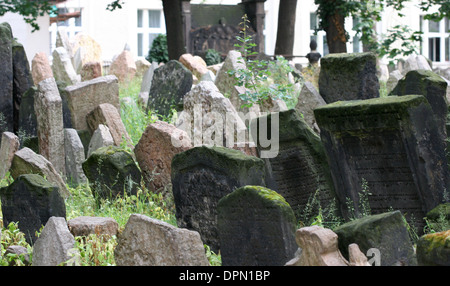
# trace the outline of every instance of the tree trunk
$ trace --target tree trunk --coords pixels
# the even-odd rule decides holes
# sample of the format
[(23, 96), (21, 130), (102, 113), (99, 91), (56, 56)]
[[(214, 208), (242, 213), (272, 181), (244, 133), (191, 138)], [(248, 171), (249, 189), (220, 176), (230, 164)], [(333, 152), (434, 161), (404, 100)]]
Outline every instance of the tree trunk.
[(329, 53), (347, 53), (346, 42), (347, 42), (345, 29), (344, 25), (345, 17), (338, 12), (340, 11), (337, 11), (332, 15), (327, 18), (328, 25), (325, 29), (326, 33), (326, 37), (329, 49)]
[(182, 0), (163, 0), (163, 8), (166, 26), (167, 39), (168, 51), (169, 60), (178, 60), (180, 56), (186, 52), (186, 47), (184, 31), (182, 12)]
[(294, 43), (295, 33), (296, 10), (297, 4), (297, 0), (284, 0), (280, 2), (279, 7), (277, 36), (275, 48), (275, 55), (281, 55), (288, 59), (292, 59)]

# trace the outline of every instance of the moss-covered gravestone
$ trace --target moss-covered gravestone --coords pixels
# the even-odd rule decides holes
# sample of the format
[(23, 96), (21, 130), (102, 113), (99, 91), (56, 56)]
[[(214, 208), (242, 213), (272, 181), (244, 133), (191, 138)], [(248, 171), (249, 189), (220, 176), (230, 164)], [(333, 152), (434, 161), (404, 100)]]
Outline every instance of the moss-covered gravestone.
[(129, 195), (136, 195), (141, 182), (141, 173), (131, 154), (119, 147), (113, 146), (109, 146), (105, 147), (102, 147), (93, 152), (86, 161), (82, 162), (82, 167), (89, 182), (89, 185), (95, 198), (99, 201), (101, 199), (113, 199), (119, 196), (123, 196), (125, 192)]
[(161, 115), (166, 116), (170, 115), (172, 108), (178, 111), (183, 110), (183, 98), (186, 93), (190, 91), (193, 83), (193, 77), (191, 72), (181, 63), (175, 60), (171, 60), (164, 65), (156, 69), (153, 76), (151, 87), (149, 94), (147, 110), (151, 110)]
[[(332, 202), (336, 197), (330, 171), (328, 165), (325, 151), (319, 136), (310, 128), (295, 108), (290, 110), (277, 113), (277, 117), (272, 118), (272, 114), (260, 117), (253, 121), (251, 126), (253, 131), (264, 132), (261, 128), (265, 125), (278, 128), (279, 139), (278, 146), (278, 154), (272, 158), (264, 158), (265, 162), (267, 178), (266, 183), (268, 187), (283, 196), (290, 205), (299, 220), (310, 201), (314, 198), (318, 200), (323, 208), (329, 207)], [(259, 153), (272, 147), (262, 148), (260, 140), (257, 140)], [(278, 124), (272, 125), (272, 120), (278, 120)], [(255, 132), (252, 134), (253, 139), (258, 138)], [(269, 133), (274, 130), (268, 130)]]
[(18, 227), (25, 235), (27, 242), (31, 244), (35, 242), (37, 238), (35, 234), (48, 220), (51, 216), (62, 217), (66, 218), (66, 208), (64, 200), (59, 193), (57, 187), (46, 180), (41, 176), (37, 174), (25, 174), (18, 177), (11, 185), (0, 189), (2, 211), (3, 215), (3, 223), (6, 227), (10, 222), (18, 222)]
[(450, 230), (441, 232), (428, 234), (421, 237), (417, 244), (417, 258), (419, 266), (450, 266)]
[(256, 157), (246, 155), (240, 151), (223, 147), (214, 147), (202, 146), (193, 148), (175, 155), (172, 160), (171, 171), (172, 188), (175, 202), (177, 223), (179, 227), (194, 230), (200, 233), (203, 242), (209, 246), (216, 253), (220, 249), (217, 228), (217, 203), (224, 196), (230, 193), (235, 189), (247, 185), (265, 186), (264, 161)]
[(366, 99), (379, 97), (379, 84), (376, 67), (376, 55), (372, 53), (335, 53), (324, 56), (321, 60), (321, 67), (319, 77), (319, 91), (326, 103), (330, 103), (341, 100), (347, 100)]
[(296, 220), (293, 212), (289, 205), (283, 197), (274, 191), (260, 186), (244, 186), (223, 197), (219, 202), (217, 207), (218, 213), (218, 229), (220, 240), (220, 250), (223, 266), (282, 266), (296, 255), (297, 245), (295, 240)]
[(412, 70), (407, 73), (397, 84), (390, 94), (398, 96), (412, 94), (423, 95), (428, 101), (434, 113), (435, 118), (443, 143), (447, 137), (446, 122), (448, 112), (447, 107), (448, 104), (446, 96), (447, 82), (438, 75), (430, 70)]
[(13, 39), (12, 30), (9, 24), (5, 22), (5, 23), (0, 24), (0, 86), (2, 87), (0, 90), (0, 115), (3, 123), (0, 127), (0, 133), (7, 131), (13, 132), (13, 116), (14, 112), (13, 101), (13, 68), (12, 51)]
[[(403, 211), (409, 222), (412, 216), (419, 231), (423, 229), (424, 223), (423, 218), (428, 211), (444, 201), (445, 191), (450, 189), (447, 161), (443, 147), (440, 143), (438, 129), (434, 121), (433, 112), (427, 100), (422, 95), (404, 95), (356, 101), (337, 102), (315, 109), (315, 115), (321, 131), (321, 138), (325, 148), (337, 195), (341, 204), (341, 208), (346, 217), (351, 217), (353, 210), (356, 215), (363, 213), (362, 207), (367, 199), (372, 214), (382, 213), (391, 209)], [(362, 199), (363, 186), (369, 195), (366, 199)]]
[(364, 254), (369, 254), (370, 262), (374, 262), (377, 265), (385, 266), (404, 265), (412, 266), (418, 264), (414, 252), (413, 245), (410, 238), (404, 218), (400, 211), (394, 211), (365, 217), (348, 222), (332, 230), (338, 235), (338, 240), (339, 248), (344, 257), (349, 258), (348, 246), (353, 243), (356, 243)]

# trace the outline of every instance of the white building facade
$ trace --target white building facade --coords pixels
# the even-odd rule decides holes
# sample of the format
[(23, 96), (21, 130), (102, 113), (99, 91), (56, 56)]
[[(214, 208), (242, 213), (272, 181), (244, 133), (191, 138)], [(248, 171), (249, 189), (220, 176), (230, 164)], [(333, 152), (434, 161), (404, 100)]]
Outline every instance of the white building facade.
[[(102, 47), (102, 53), (104, 61), (109, 61), (127, 45), (137, 59), (146, 57), (150, 48), (152, 40), (159, 34), (165, 34), (166, 30), (162, 2), (161, 0), (125, 0), (123, 7), (112, 12), (106, 9), (111, 0), (69, 0), (57, 6), (62, 13), (80, 12), (80, 17), (49, 25), (48, 16), (38, 19), (42, 29), (36, 33), (31, 34), (24, 21), (20, 22), (16, 15), (6, 15), (0, 18), (1, 22), (12, 21), (13, 33), (25, 47), (29, 58), (33, 57), (36, 52), (44, 51), (50, 55), (55, 46), (57, 29), (64, 28), (71, 37), (79, 32), (86, 33), (96, 40)], [(418, 51), (433, 61), (434, 65), (450, 65), (450, 26), (449, 19), (444, 19), (438, 23), (422, 19), (424, 15), (417, 6), (418, 0), (407, 4), (402, 12), (406, 17), (397, 17), (397, 11), (388, 8), (383, 13), (382, 21), (377, 24), (376, 30), (379, 35), (386, 34), (390, 28), (400, 24), (409, 26), (411, 30), (423, 32), (421, 45), (417, 47)], [(323, 55), (327, 55), (328, 51), (324, 30), (316, 32), (318, 21), (314, 0), (300, 0), (297, 5), (294, 48), (294, 61), (306, 64), (307, 60), (303, 57), (310, 51), (309, 45), (311, 39), (316, 39), (318, 46), (318, 51)], [(278, 8), (280, 0), (266, 0), (265, 5), (265, 26), (264, 30), (265, 44), (265, 53), (273, 56), (277, 32)], [(347, 52), (362, 52), (362, 45), (352, 29), (358, 19), (347, 18), (345, 24), (346, 30), (350, 36), (347, 46)], [(202, 4), (235, 5), (242, 2), (238, 0), (192, 0), (190, 4)]]

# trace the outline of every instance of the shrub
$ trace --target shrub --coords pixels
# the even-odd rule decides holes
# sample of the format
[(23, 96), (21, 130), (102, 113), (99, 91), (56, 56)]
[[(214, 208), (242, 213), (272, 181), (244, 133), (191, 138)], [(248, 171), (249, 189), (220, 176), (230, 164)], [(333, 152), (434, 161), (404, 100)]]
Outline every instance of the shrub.
[(165, 34), (160, 34), (153, 40), (151, 48), (147, 57), (145, 58), (150, 62), (165, 63), (169, 61), (167, 42), (167, 38)]
[(205, 57), (205, 61), (208, 66), (218, 64), (222, 62), (222, 58), (219, 52), (213, 49), (208, 49), (206, 52)]

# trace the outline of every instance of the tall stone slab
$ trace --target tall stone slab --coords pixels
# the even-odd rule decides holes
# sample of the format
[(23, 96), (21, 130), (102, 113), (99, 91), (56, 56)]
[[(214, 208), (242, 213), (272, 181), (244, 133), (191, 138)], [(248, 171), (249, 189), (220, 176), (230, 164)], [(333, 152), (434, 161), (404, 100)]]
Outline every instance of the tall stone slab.
[(132, 80), (136, 74), (137, 69), (134, 58), (130, 51), (124, 50), (115, 58), (110, 67), (109, 73), (117, 76), (119, 82), (128, 82)]
[(15, 152), (19, 150), (20, 144), (19, 139), (14, 133), (8, 132), (3, 132), (1, 137), (0, 156), (0, 179), (3, 179), (7, 172), (8, 172), (12, 162)]
[(12, 53), (13, 37), (11, 28), (8, 23), (2, 23), (0, 26), (0, 84), (1, 87), (0, 92), (0, 118), (3, 123), (0, 127), (0, 133), (7, 131), (13, 132), (13, 116), (14, 112), (13, 99), (13, 66)]
[(65, 218), (66, 214), (66, 208), (64, 200), (59, 193), (58, 188), (46, 180), (41, 176), (37, 174), (27, 174), (19, 176), (10, 186), (1, 189), (2, 214), (5, 225), (7, 225), (11, 222), (18, 222), (19, 230), (23, 232), (28, 243), (32, 244), (37, 240), (36, 233), (42, 226), (46, 224), (49, 218), (53, 216), (61, 217)]
[(288, 204), (281, 195), (267, 188), (256, 186), (244, 186), (223, 197), (219, 202), (217, 207), (218, 215), (218, 229), (220, 240), (220, 250), (223, 266), (281, 266), (294, 257), (297, 247), (295, 239), (296, 221), (294, 213)]
[(391, 91), (390, 95), (396, 95), (400, 96), (404, 95), (413, 94), (423, 95), (428, 101), (433, 110), (438, 128), (443, 142), (445, 142), (447, 135), (446, 128), (447, 110), (448, 102), (446, 97), (447, 87), (447, 82), (438, 75), (430, 70), (411, 70), (401, 79), (398, 82), (395, 88)]
[(81, 81), (81, 77), (77, 74), (74, 68), (70, 57), (67, 51), (64, 47), (57, 47), (52, 54), (53, 58), (52, 65), (52, 70), (56, 81), (62, 81), (69, 85), (73, 85)]
[(322, 57), (319, 78), (319, 91), (326, 103), (330, 103), (341, 100), (347, 100), (366, 99), (379, 97), (379, 84), (376, 67), (376, 56), (372, 53), (338, 53), (336, 54), (330, 54)]
[(143, 75), (138, 101), (141, 106), (147, 107), (149, 94), (151, 88), (154, 72), (158, 67), (158, 63), (154, 62), (152, 62), (152, 63), (148, 69), (147, 69)]
[(36, 114), (34, 108), (34, 97), (37, 92), (37, 88), (34, 86), (29, 89), (22, 95), (21, 102), (19, 110), (19, 117), (18, 121), (19, 131), (24, 134), (28, 137), (32, 137), (37, 136), (37, 123)]
[(109, 103), (116, 107), (120, 111), (119, 93), (118, 78), (113, 75), (109, 75), (100, 77), (74, 85), (66, 87), (68, 106), (71, 114), (72, 122), (72, 128), (79, 130), (89, 130), (86, 120), (86, 116), (99, 105), (103, 103)]
[(48, 55), (44, 52), (39, 52), (33, 57), (32, 62), (32, 76), (34, 84), (37, 85), (43, 80), (54, 77), (48, 57)]
[(87, 182), (87, 179), (84, 173), (82, 168), (82, 164), (85, 160), (85, 154), (84, 147), (78, 134), (76, 130), (69, 128), (64, 129), (65, 141), (65, 156), (66, 176), (66, 180), (69, 185), (76, 186)]
[(186, 93), (191, 90), (193, 82), (193, 77), (191, 72), (181, 63), (175, 60), (171, 60), (164, 65), (156, 69), (154, 73), (148, 101), (147, 110), (152, 110), (161, 115), (166, 116), (171, 115), (171, 109), (173, 108), (178, 111), (181, 111), (183, 107), (183, 99)]
[(166, 122), (158, 121), (147, 126), (147, 127), (136, 146), (134, 152), (138, 163), (141, 169), (144, 181), (148, 190), (155, 192), (162, 192), (167, 188), (171, 193), (171, 164), (174, 155), (192, 148), (190, 139), (187, 133)]
[(60, 95), (54, 78), (48, 78), (38, 83), (38, 89), (34, 103), (35, 111), (38, 125), (39, 153), (50, 161), (58, 172), (64, 176), (65, 176), (65, 160), (64, 137), (64, 128), (63, 117), (62, 100)]
[(418, 95), (405, 95), (356, 101), (338, 102), (315, 109), (315, 115), (321, 131), (321, 138), (325, 148), (334, 183), (343, 213), (348, 217), (349, 211), (345, 205), (347, 200), (358, 215), (362, 212), (359, 202), (364, 181), (366, 182), (370, 193), (368, 200), (372, 214), (382, 213), (391, 209), (403, 211), (409, 222), (413, 216), (419, 230), (423, 229), (423, 216), (444, 200), (444, 192), (449, 189), (449, 179), (447, 163), (444, 149), (439, 139), (439, 133), (434, 121), (433, 111), (425, 97)]
[[(337, 198), (335, 193), (332, 179), (326, 156), (325, 150), (319, 136), (312, 130), (301, 116), (295, 109), (277, 113), (275, 119), (271, 114), (255, 119), (252, 123), (251, 127), (254, 131), (271, 133), (274, 130), (263, 130), (265, 124), (271, 128), (278, 128), (279, 135), (278, 152), (276, 156), (269, 158), (264, 158), (266, 169), (266, 182), (267, 186), (281, 195), (289, 203), (298, 219), (308, 205), (310, 200), (315, 196), (321, 204), (322, 208), (329, 207), (333, 202), (337, 204)], [(261, 140), (258, 140), (258, 151), (260, 153), (273, 147), (261, 147)], [(272, 120), (277, 120), (279, 125), (272, 125)], [(252, 138), (259, 138), (259, 134), (254, 133)]]
[(298, 99), (295, 109), (302, 114), (305, 121), (316, 133), (321, 133), (318, 127), (315, 119), (313, 110), (318, 107), (326, 104), (326, 103), (321, 96), (317, 90), (311, 82), (306, 81), (302, 87)]
[(164, 222), (139, 214), (132, 214), (127, 222), (124, 230), (121, 234), (114, 252), (114, 257), (117, 265), (122, 266), (208, 266), (209, 263), (206, 257), (203, 244), (198, 232), (176, 227)]
[(198, 231), (200, 234), (204, 243), (210, 246), (213, 251), (217, 253), (220, 248), (219, 238), (217, 230), (217, 203), (224, 196), (230, 193), (236, 188), (248, 185), (265, 186), (264, 162), (260, 159), (256, 157), (246, 155), (237, 150), (221, 147), (213, 146), (215, 147), (202, 146), (193, 148), (175, 155), (172, 161), (172, 188), (176, 209), (177, 224), (180, 227)]

